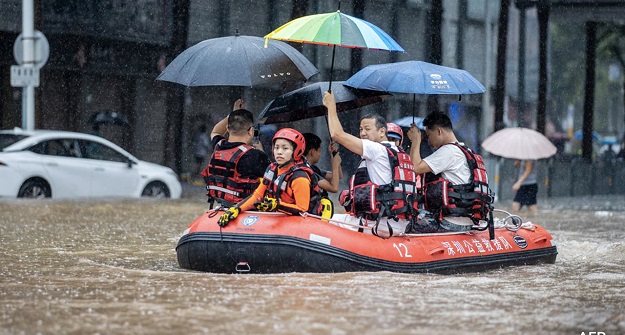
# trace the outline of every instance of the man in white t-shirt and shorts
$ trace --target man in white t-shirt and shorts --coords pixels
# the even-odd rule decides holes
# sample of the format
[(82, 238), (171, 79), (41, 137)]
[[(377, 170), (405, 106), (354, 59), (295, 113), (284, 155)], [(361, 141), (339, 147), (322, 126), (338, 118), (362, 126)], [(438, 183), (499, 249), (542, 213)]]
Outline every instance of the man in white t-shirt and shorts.
[[(407, 135), (412, 142), (410, 153), (414, 166), (415, 173), (420, 174), (431, 173), (435, 175), (439, 174), (453, 185), (466, 184), (470, 182), (471, 175), (465, 154), (455, 145), (445, 145), (451, 143), (465, 144), (459, 142), (454, 133), (450, 118), (445, 114), (438, 112), (432, 112), (423, 121), (428, 142), (435, 151), (429, 156), (422, 159), (419, 150), (422, 139), (420, 130), (413, 124)], [(467, 224), (470, 220), (467, 217)]]
[[(385, 185), (390, 184), (393, 180), (393, 173), (387, 150), (383, 143), (390, 145), (391, 149), (398, 150), (397, 146), (387, 138), (386, 121), (382, 116), (375, 114), (369, 114), (362, 118), (360, 122), (360, 127), (359, 138), (344, 131), (337, 114), (335, 101), (333, 93), (326, 92), (324, 96), (323, 102), (328, 110), (328, 123), (330, 134), (333, 140), (352, 152), (362, 157), (366, 164), (366, 168), (371, 182), (378, 185)], [(392, 227), (393, 235), (404, 232), (408, 221), (400, 219), (396, 221), (385, 217), (380, 219), (379, 228), (379, 232), (388, 236), (386, 231), (387, 223)], [(362, 224), (361, 219), (349, 214), (334, 214), (333, 219), (337, 221), (342, 221), (350, 224), (349, 228), (357, 227), (358, 224)], [(367, 222), (369, 227), (377, 222)], [(364, 230), (365, 233), (370, 233), (370, 230)]]

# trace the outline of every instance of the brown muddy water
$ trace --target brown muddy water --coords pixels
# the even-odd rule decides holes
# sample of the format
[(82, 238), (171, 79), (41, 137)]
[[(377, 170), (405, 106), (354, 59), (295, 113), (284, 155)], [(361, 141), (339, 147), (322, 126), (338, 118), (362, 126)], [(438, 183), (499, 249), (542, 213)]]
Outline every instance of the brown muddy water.
[(178, 268), (175, 249), (179, 236), (191, 221), (207, 209), (201, 200), (156, 201), (152, 200), (28, 201), (0, 200), (0, 334), (478, 334), (584, 334), (603, 332), (608, 335), (625, 334), (625, 197), (558, 199), (542, 204), (541, 215), (530, 220), (546, 227), (552, 234), (559, 250), (558, 260), (552, 265), (513, 267), (479, 273), (452, 275), (377, 273), (230, 275), (191, 272)]

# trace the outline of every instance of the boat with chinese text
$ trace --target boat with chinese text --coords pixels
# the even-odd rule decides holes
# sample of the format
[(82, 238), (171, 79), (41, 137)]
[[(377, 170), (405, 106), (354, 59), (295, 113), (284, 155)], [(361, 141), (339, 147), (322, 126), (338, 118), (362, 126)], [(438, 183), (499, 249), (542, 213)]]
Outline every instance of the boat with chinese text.
[(555, 262), (557, 249), (550, 234), (541, 226), (527, 222), (523, 224), (517, 216), (509, 215), (503, 220), (495, 219), (498, 224), (491, 239), (487, 230), (425, 234), (402, 234), (387, 239), (343, 227), (339, 223), (311, 215), (291, 216), (279, 213), (247, 212), (241, 214), (227, 226), (222, 228), (216, 223), (221, 212), (211, 210), (197, 218), (185, 231), (176, 248), (179, 265), (186, 269), (219, 273), (235, 273), (240, 272), (263, 273), (315, 272), (389, 271), (407, 273), (449, 273), (472, 272), (514, 265), (526, 265)]

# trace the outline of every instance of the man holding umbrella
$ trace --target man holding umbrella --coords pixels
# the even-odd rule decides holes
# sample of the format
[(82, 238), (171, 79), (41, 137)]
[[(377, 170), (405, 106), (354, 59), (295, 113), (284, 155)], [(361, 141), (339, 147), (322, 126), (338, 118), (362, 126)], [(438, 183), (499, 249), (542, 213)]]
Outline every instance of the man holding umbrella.
[[(423, 121), (430, 146), (437, 150), (429, 156), (422, 159), (420, 153), (421, 131), (413, 124), (407, 136), (413, 141), (410, 153), (414, 163), (415, 172), (420, 175), (426, 174), (424, 187), (425, 209), (433, 213), (436, 220), (444, 229), (459, 231), (470, 230), (472, 225), (481, 220), (486, 220), (492, 198), (488, 183), (485, 167), (481, 156), (474, 153), (456, 138), (450, 118), (445, 114), (438, 112), (432, 112)], [(471, 218), (471, 220), (453, 219), (451, 217), (460, 217)], [(416, 229), (428, 229), (431, 227), (421, 227), (417, 226)], [(436, 222), (427, 222), (432, 226), (436, 227)]]
[[(352, 200), (348, 215), (334, 215), (334, 219), (349, 223), (356, 223), (364, 227), (370, 227), (372, 234), (380, 236), (392, 236), (404, 232), (414, 211), (416, 187), (416, 177), (410, 157), (387, 138), (387, 125), (384, 118), (376, 114), (369, 114), (363, 117), (360, 122), (360, 139), (344, 131), (337, 114), (335, 98), (332, 92), (326, 92), (322, 101), (328, 112), (328, 125), (332, 139), (352, 152), (363, 157), (355, 175), (351, 177), (349, 195)], [(384, 223), (386, 227), (379, 230), (380, 223)]]
[(268, 156), (262, 151), (250, 145), (255, 136), (253, 114), (244, 108), (242, 99), (238, 99), (234, 104), (233, 112), (214, 126), (211, 133), (211, 142), (214, 148), (208, 165), (202, 173), (207, 186), (209, 202), (217, 201), (224, 207), (230, 207), (252, 194), (260, 182), (261, 178), (270, 162)]

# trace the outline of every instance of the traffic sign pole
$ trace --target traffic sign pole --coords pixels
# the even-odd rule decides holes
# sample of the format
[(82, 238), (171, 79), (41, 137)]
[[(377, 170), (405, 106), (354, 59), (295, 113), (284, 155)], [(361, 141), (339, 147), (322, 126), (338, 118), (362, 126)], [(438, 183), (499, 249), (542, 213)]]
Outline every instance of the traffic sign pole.
[[(23, 57), (24, 65), (26, 68), (35, 66), (34, 61), (34, 11), (33, 0), (22, 0), (22, 23), (23, 45)], [(35, 110), (35, 92), (33, 84), (23, 87), (22, 102), (22, 128), (28, 130), (34, 130), (34, 126), (35, 120), (34, 116)]]

